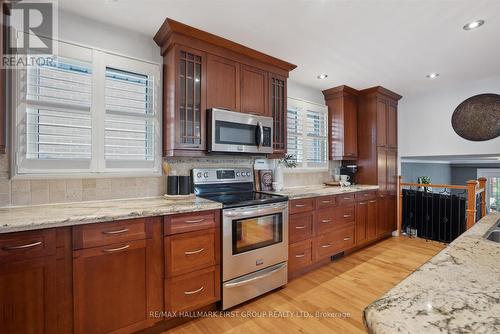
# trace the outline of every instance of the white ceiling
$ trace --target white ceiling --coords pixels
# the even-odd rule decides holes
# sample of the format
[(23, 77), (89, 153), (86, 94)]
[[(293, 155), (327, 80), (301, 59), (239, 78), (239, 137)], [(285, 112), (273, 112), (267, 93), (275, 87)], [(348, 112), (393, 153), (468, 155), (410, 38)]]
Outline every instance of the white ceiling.
[[(345, 83), (359, 89), (377, 85), (382, 85), (403, 95), (424, 92), (446, 86), (486, 77), (500, 75), (500, 0), (378, 0), (341, 1), (333, 0), (84, 0), (59, 0), (60, 8), (96, 20), (123, 27), (153, 36), (167, 16), (174, 19), (226, 38), (298, 65), (291, 74), (290, 79), (321, 90)], [(476, 19), (484, 19), (487, 23), (479, 29), (467, 32), (462, 29), (463, 24)], [(439, 79), (429, 80), (424, 76), (432, 71), (441, 73)], [(315, 77), (323, 72), (329, 75), (326, 80), (319, 80)]]

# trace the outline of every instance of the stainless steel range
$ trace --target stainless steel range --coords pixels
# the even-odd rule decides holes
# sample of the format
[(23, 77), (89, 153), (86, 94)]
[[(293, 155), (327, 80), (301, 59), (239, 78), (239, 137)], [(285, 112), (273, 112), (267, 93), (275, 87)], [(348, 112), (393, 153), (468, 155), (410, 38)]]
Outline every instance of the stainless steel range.
[(193, 179), (195, 195), (218, 202), (223, 203), (222, 220), (222, 306), (224, 310), (286, 284), (287, 280), (288, 238), (288, 197), (273, 195), (254, 191), (253, 176), (253, 170), (249, 168), (240, 168), (236, 169), (193, 169)]

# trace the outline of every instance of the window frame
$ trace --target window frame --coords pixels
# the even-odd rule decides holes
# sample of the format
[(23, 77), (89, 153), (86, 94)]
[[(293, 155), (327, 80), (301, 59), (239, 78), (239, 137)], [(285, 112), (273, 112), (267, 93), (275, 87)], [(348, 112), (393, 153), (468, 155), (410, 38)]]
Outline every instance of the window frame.
[[(50, 177), (55, 178), (102, 177), (121, 176), (156, 176), (161, 175), (162, 153), (162, 85), (163, 79), (162, 64), (123, 55), (92, 47), (66, 41), (58, 40), (58, 56), (82, 61), (90, 61), (91, 68), (92, 98), (90, 110), (91, 122), (91, 157), (87, 164), (78, 163), (74, 161), (61, 159), (53, 160), (26, 159), (26, 146), (21, 143), (21, 136), (25, 134), (19, 128), (25, 120), (26, 106), (21, 100), (22, 70), (11, 71), (9, 82), (12, 88), (10, 104), (13, 110), (11, 122), (13, 130), (11, 134), (11, 177), (15, 179), (24, 179)], [(153, 108), (154, 142), (154, 159), (150, 161), (127, 160), (119, 161), (120, 167), (112, 164), (107, 166), (104, 153), (105, 147), (104, 135), (106, 107), (105, 102), (106, 67), (111, 67), (137, 73), (152, 75), (154, 80), (154, 104)], [(18, 37), (14, 34), (13, 38)]]
[[(328, 107), (324, 105), (299, 98), (287, 97), (287, 113), (290, 108), (298, 110), (299, 121), (304, 125), (304, 127), (300, 136), (302, 139), (302, 154), (303, 160), (307, 159), (307, 148), (306, 141), (308, 137), (305, 125), (307, 123), (307, 110), (321, 113), (325, 115), (327, 125), (328, 125)], [(328, 151), (329, 147), (328, 136), (328, 126), (326, 128), (326, 136), (324, 140), (326, 147), (326, 161), (320, 165), (316, 163), (309, 163), (306, 161), (300, 162), (296, 168), (287, 168), (283, 170), (287, 173), (321, 172), (328, 172), (329, 168)], [(288, 131), (288, 125), (287, 127), (287, 138), (295, 136), (290, 134)], [(288, 142), (287, 145), (287, 154), (288, 150)]]

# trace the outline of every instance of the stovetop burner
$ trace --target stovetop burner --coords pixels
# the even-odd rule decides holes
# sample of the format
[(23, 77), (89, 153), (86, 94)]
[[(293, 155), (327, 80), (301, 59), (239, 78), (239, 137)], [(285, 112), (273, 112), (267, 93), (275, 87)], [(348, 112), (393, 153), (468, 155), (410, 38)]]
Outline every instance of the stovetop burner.
[(206, 168), (208, 169), (192, 169), (192, 176), (195, 194), (200, 197), (221, 203), (223, 204), (223, 208), (229, 208), (267, 204), (288, 201), (288, 197), (279, 195), (269, 194), (262, 192), (254, 191), (253, 172), (252, 168), (240, 168), (234, 169), (230, 168), (222, 169)]
[(217, 202), (222, 203), (224, 208), (229, 208), (245, 206), (250, 206), (262, 204), (275, 203), (280, 202), (284, 202), (288, 200), (288, 198), (284, 196), (268, 194), (260, 192), (250, 191), (252, 192), (241, 192), (233, 193), (217, 194), (213, 194), (199, 195), (200, 197)]

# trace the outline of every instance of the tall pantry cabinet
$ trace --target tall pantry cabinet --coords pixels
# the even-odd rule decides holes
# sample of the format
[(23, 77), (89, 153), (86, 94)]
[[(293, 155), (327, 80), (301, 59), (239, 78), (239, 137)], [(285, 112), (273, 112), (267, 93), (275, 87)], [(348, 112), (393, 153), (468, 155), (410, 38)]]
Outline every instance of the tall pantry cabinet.
[(382, 87), (378, 86), (372, 88), (361, 90), (358, 97), (358, 165), (357, 182), (361, 184), (379, 184), (379, 217), (377, 221), (376, 231), (377, 237), (396, 230), (396, 204), (398, 167), (397, 154), (398, 150), (397, 135), (397, 114), (398, 102), (402, 96)]

